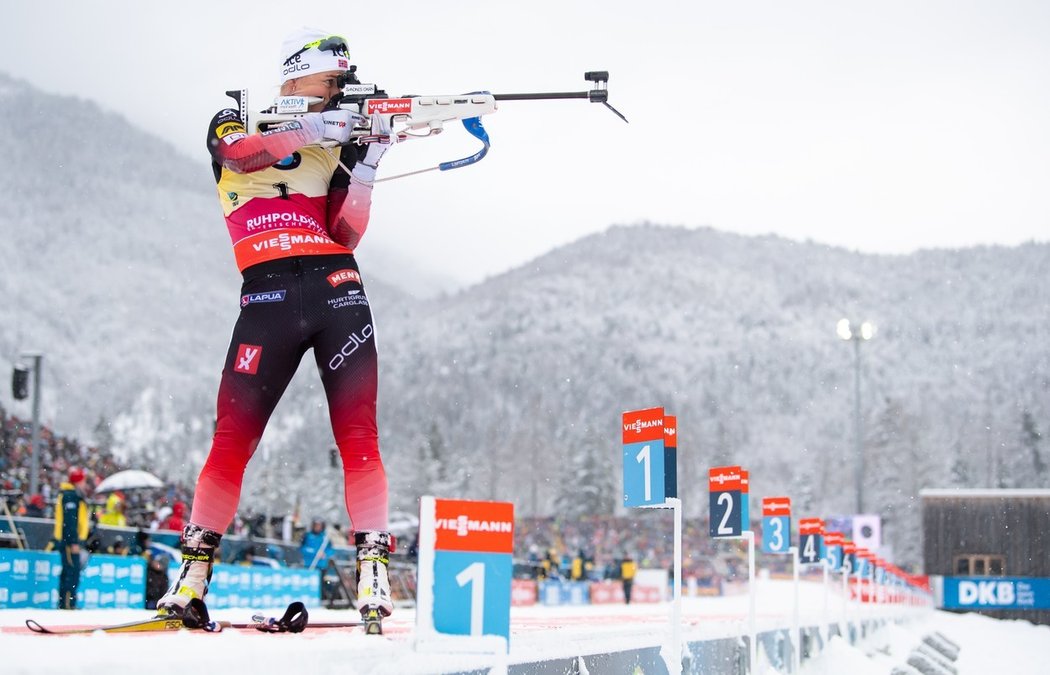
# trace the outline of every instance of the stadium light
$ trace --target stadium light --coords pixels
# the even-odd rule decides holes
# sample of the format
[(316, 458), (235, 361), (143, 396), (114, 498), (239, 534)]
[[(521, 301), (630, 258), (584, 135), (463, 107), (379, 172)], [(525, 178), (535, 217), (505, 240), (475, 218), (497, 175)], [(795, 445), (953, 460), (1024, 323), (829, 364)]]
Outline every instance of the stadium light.
[(33, 376), (32, 393), (33, 398), (32, 405), (31, 457), (29, 492), (30, 497), (38, 493), (39, 484), (40, 436), (40, 390), (41, 370), (43, 355), (38, 353), (26, 353), (21, 355), (21, 359), (31, 360)]
[(861, 413), (861, 361), (860, 344), (873, 338), (876, 332), (876, 328), (874, 324), (868, 321), (862, 322), (859, 326), (855, 326), (849, 319), (843, 318), (838, 321), (836, 328), (836, 333), (840, 339), (853, 342), (854, 346), (855, 383), (854, 400), (854, 418), (856, 473), (856, 514), (864, 514), (864, 504), (863, 480), (865, 469), (865, 462), (863, 449)]

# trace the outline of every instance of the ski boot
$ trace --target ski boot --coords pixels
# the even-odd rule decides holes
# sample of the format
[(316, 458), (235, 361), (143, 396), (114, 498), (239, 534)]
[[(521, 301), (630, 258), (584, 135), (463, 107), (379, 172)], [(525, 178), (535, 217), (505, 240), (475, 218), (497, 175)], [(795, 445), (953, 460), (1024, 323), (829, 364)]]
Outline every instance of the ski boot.
[(387, 532), (367, 531), (355, 533), (355, 544), (357, 548), (357, 606), (362, 616), (366, 634), (375, 635), (382, 634), (382, 619), (392, 613), (393, 608), (391, 599), (388, 572), (389, 554), (394, 551), (394, 537)]
[(181, 547), (182, 563), (178, 578), (161, 599), (157, 601), (158, 614), (179, 617), (183, 617), (192, 598), (202, 601), (207, 593), (211, 577), (215, 550), (219, 545), (222, 534), (190, 524), (184, 528)]

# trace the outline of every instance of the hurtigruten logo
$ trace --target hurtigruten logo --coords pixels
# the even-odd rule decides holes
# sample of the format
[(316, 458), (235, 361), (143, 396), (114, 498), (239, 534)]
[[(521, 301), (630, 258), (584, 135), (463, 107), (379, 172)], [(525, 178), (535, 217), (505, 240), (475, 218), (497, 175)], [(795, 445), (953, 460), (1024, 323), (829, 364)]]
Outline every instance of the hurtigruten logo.
[(462, 537), (467, 536), (470, 532), (513, 533), (513, 522), (494, 520), (479, 520), (471, 519), (465, 515), (460, 515), (456, 519), (442, 518), (436, 520), (436, 530), (442, 530), (455, 531), (458, 536)]

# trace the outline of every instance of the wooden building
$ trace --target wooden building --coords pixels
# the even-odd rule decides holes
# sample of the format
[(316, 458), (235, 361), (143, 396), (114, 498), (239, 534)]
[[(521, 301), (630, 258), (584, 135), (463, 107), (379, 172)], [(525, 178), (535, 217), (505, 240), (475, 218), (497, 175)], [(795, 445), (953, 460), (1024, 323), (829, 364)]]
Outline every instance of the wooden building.
[[(950, 587), (951, 578), (1028, 578), (1039, 589), (1050, 586), (1050, 489), (926, 489), (921, 491), (923, 529), (924, 573), (945, 578), (945, 588)], [(1037, 609), (993, 609), (976, 605), (969, 609), (1000, 618), (1024, 619), (1050, 625), (1050, 607)], [(1039, 599), (1037, 605), (1046, 601)]]

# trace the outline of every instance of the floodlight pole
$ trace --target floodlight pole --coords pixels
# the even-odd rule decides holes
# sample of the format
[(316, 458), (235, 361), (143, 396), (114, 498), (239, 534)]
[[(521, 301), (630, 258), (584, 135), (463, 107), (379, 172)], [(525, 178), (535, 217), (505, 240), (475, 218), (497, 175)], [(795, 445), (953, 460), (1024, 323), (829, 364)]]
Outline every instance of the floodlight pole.
[(33, 359), (33, 391), (32, 414), (31, 445), (31, 461), (29, 491), (30, 496), (37, 494), (39, 486), (39, 471), (40, 451), (39, 447), (40, 437), (40, 425), (39, 421), (40, 411), (40, 399), (42, 354), (36, 353), (32, 354), (22, 354), (23, 358)]
[(856, 473), (855, 477), (856, 491), (856, 514), (864, 514), (864, 492), (863, 479), (865, 468), (865, 459), (863, 450), (861, 408), (861, 355), (860, 346), (861, 340), (857, 334), (852, 340), (855, 354), (855, 373), (854, 414)]
[(865, 461), (863, 449), (863, 435), (861, 413), (861, 358), (860, 343), (871, 339), (875, 334), (875, 327), (871, 322), (866, 322), (856, 325), (844, 318), (838, 322), (836, 332), (841, 339), (853, 342), (854, 350), (854, 368), (855, 372), (854, 383), (854, 409), (855, 455), (856, 459), (855, 470), (856, 514), (864, 514), (864, 493), (863, 482), (865, 470)]

